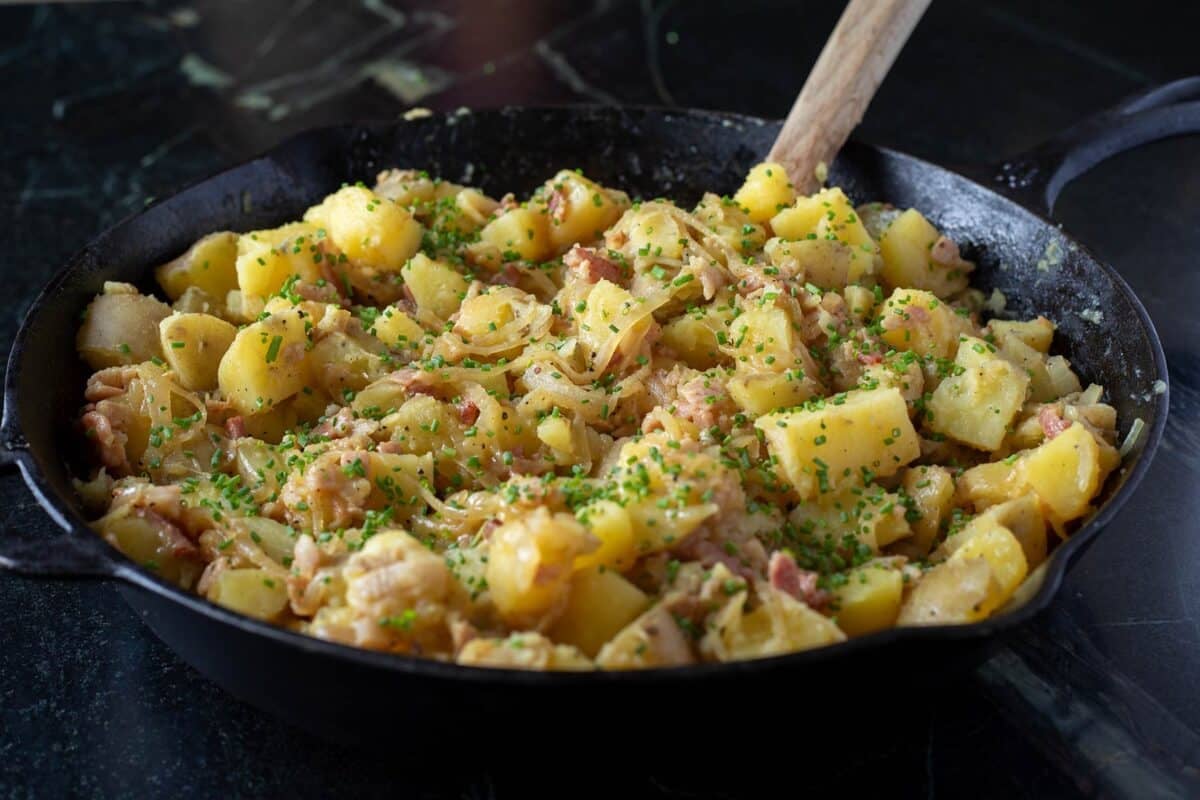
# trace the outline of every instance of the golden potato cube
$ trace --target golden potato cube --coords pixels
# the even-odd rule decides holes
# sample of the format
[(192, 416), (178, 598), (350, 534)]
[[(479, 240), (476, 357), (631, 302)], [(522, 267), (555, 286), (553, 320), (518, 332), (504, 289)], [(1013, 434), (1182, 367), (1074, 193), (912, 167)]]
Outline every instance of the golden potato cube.
[(218, 383), (225, 396), (241, 414), (248, 416), (267, 411), (298, 392), (310, 383), (311, 373), (307, 357), (309, 316), (299, 308), (274, 314), (264, 320), (248, 325), (239, 332), (221, 359), (218, 370)]
[(586, 300), (586, 308), (578, 314), (579, 340), (587, 349), (592, 359), (615, 349), (627, 336), (636, 337), (649, 328), (653, 318), (644, 309), (642, 300), (635, 298), (625, 289), (605, 279), (601, 279), (591, 289)]
[(423, 345), (426, 335), (424, 329), (406, 313), (397, 307), (389, 306), (381, 311), (374, 321), (369, 331), (390, 349), (401, 350), (417, 350)]
[(176, 544), (166, 527), (141, 516), (127, 515), (101, 518), (94, 524), (96, 529), (106, 540), (134, 562), (155, 572), (166, 580), (187, 588), (191, 586), (199, 575), (203, 565), (194, 560), (176, 555)]
[(778, 163), (764, 162), (751, 168), (742, 186), (733, 197), (734, 201), (745, 210), (750, 220), (755, 223), (764, 223), (792, 204), (795, 199), (795, 191), (784, 167)]
[(849, 636), (858, 636), (892, 627), (898, 617), (902, 600), (904, 581), (900, 571), (876, 566), (865, 566), (849, 572), (845, 583), (833, 589), (836, 604), (835, 621), (839, 628)]
[(931, 429), (977, 449), (993, 451), (1000, 447), (1014, 418), (1025, 402), (1030, 382), (1029, 375), (993, 352), (994, 347), (979, 339), (967, 337), (960, 343), (955, 363), (963, 371), (942, 381), (932, 395), (927, 407), (932, 416), (927, 423)]
[(892, 292), (881, 310), (883, 333), (881, 338), (889, 345), (898, 350), (913, 351), (920, 355), (938, 358), (952, 358), (957, 351), (960, 335), (972, 333), (970, 321), (957, 313), (954, 308), (942, 301), (931, 292), (898, 288)]
[(165, 359), (184, 387), (194, 391), (210, 390), (217, 387), (219, 362), (237, 335), (237, 329), (228, 322), (208, 314), (196, 313), (185, 314), (175, 313), (159, 322), (160, 340)]
[(783, 210), (771, 218), (771, 227), (776, 235), (793, 240), (816, 239), (840, 242), (871, 256), (875, 255), (878, 249), (850, 201), (839, 187), (825, 188), (811, 196), (798, 198), (792, 207)]
[(1025, 321), (991, 320), (989, 327), (999, 343), (1009, 336), (1017, 338), (1030, 347), (1044, 354), (1049, 352), (1056, 327), (1053, 322), (1043, 317), (1039, 317), (1032, 320)]
[(559, 253), (564, 252), (576, 243), (592, 241), (601, 237), (606, 229), (615, 223), (623, 211), (623, 206), (609, 191), (578, 173), (563, 169), (546, 184), (537, 212), (544, 208), (549, 220), (549, 238), (553, 250)]
[(446, 319), (458, 309), (468, 288), (468, 284), (464, 277), (449, 265), (429, 258), (422, 253), (417, 253), (403, 268), (403, 278), (412, 294), (418, 308), (442, 319)]
[(288, 603), (286, 583), (284, 579), (265, 570), (256, 568), (231, 568), (220, 573), (209, 589), (208, 597), (211, 601), (237, 612), (263, 620), (272, 620), (279, 616)]
[(987, 595), (980, 608), (980, 613), (986, 616), (1006, 602), (1016, 591), (1028, 573), (1028, 563), (1020, 543), (1014, 534), (991, 517), (979, 516), (946, 543), (951, 551), (948, 561), (970, 561), (982, 558), (991, 568), (992, 578)]
[(544, 418), (537, 426), (537, 437), (547, 446), (569, 456), (575, 453), (574, 439), (570, 421), (564, 417), (551, 415)]
[(921, 576), (903, 601), (897, 620), (897, 625), (934, 625), (971, 623), (985, 618), (990, 611), (989, 600), (993, 593), (994, 579), (991, 566), (985, 557), (950, 559), (937, 565)]
[(705, 370), (717, 365), (720, 354), (716, 329), (708, 317), (698, 319), (690, 314), (683, 314), (663, 327), (663, 343), (678, 355), (685, 363), (696, 369)]
[(1088, 512), (1091, 500), (1101, 488), (1102, 478), (1099, 447), (1091, 433), (1081, 423), (1075, 422), (1065, 431), (1022, 455), (1014, 466), (1018, 480), (1033, 490), (1048, 510), (1051, 521), (1061, 524), (1084, 515)]
[(600, 543), (598, 549), (576, 556), (575, 570), (602, 565), (609, 568), (622, 570), (632, 566), (638, 555), (637, 543), (630, 515), (622, 505), (610, 500), (600, 500), (589, 504), (577, 515), (580, 520)]
[(931, 252), (940, 235), (936, 228), (916, 209), (908, 209), (895, 218), (880, 236), (879, 245), (883, 264), (881, 274), (887, 285), (893, 288), (901, 287), (928, 290), (942, 299), (967, 288), (968, 274), (963, 268), (935, 263)]
[(565, 607), (548, 632), (554, 641), (575, 646), (591, 657), (595, 657), (603, 646), (645, 610), (650, 603), (647, 595), (615, 571), (599, 567), (579, 571), (571, 579)]
[(238, 234), (225, 231), (211, 234), (200, 239), (181, 256), (157, 268), (156, 273), (157, 281), (172, 301), (180, 299), (188, 288), (194, 287), (203, 291), (215, 300), (223, 303), (228, 292), (238, 288), (236, 267)]
[(346, 186), (325, 198), (322, 203), (309, 209), (304, 218), (306, 222), (324, 229), (335, 246), (352, 262), (389, 272), (399, 270), (419, 249), (423, 232), (421, 226), (404, 207), (361, 186)]
[(874, 258), (872, 254), (838, 241), (823, 239), (803, 239), (798, 241), (779, 241), (773, 248), (772, 259), (792, 259), (803, 269), (804, 279), (820, 288), (840, 290), (850, 284), (859, 282), (871, 274), (874, 268)]
[(108, 283), (105, 293), (97, 295), (87, 308), (84, 319), (76, 335), (77, 350), (90, 367), (96, 370), (111, 366), (136, 364), (162, 356), (158, 326), (171, 312), (170, 307), (155, 298), (139, 294), (132, 286)]
[(243, 294), (265, 298), (279, 291), (286, 281), (294, 276), (307, 282), (315, 282), (321, 278), (320, 260), (326, 258), (317, 227), (300, 221), (273, 229), (255, 231), (241, 235), (237, 241), (237, 258), (235, 264), (238, 286)]
[(535, 625), (543, 619), (558, 614), (567, 598), (575, 558), (595, 546), (594, 540), (573, 516), (563, 513), (552, 514), (544, 505), (493, 530), (489, 543), (486, 579), (497, 610), (506, 622), (514, 626)]
[(547, 215), (526, 207), (519, 207), (511, 209), (486, 224), (480, 232), (480, 241), (495, 247), (499, 251), (501, 261), (509, 261), (519, 259), (530, 261), (542, 261), (551, 255), (552, 246), (549, 235), (549, 225)]
[(727, 382), (728, 394), (741, 409), (754, 416), (760, 416), (777, 410), (796, 406), (810, 399), (815, 393), (813, 382), (786, 373), (754, 373), (747, 375), (736, 375)]
[(942, 521), (949, 513), (955, 497), (955, 485), (949, 469), (939, 466), (915, 466), (905, 471), (902, 486), (904, 493), (913, 500), (920, 517), (910, 524), (914, 535), (904, 545), (903, 553), (919, 559), (927, 556), (940, 530)]
[(908, 417), (906, 404), (899, 390), (892, 388), (869, 391), (856, 391), (826, 399), (813, 408), (773, 413), (759, 418), (754, 424), (764, 434), (771, 452), (778, 460), (783, 475), (802, 498), (809, 499), (833, 489), (862, 482), (864, 470), (875, 476), (889, 476), (920, 455), (919, 439)]
[(959, 501), (976, 509), (981, 510), (1015, 498), (1024, 493), (1025, 489), (1012, 463), (1001, 461), (981, 463), (962, 472), (956, 480), (956, 494)]
[(753, 306), (731, 323), (725, 350), (735, 357), (740, 365), (746, 365), (756, 371), (780, 372), (795, 367), (798, 360), (794, 351), (796, 336), (791, 319), (785, 310), (777, 307), (761, 307)]
[(1035, 568), (1046, 559), (1048, 547), (1046, 525), (1037, 496), (1031, 493), (1009, 501), (992, 506), (982, 513), (980, 517), (994, 520), (1009, 530), (1019, 541), (1030, 569)]

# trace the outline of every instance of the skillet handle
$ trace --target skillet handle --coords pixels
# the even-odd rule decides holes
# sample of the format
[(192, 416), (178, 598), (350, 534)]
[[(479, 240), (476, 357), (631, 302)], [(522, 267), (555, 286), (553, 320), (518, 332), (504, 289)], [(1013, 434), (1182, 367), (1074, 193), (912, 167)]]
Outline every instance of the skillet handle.
[(1072, 180), (1110, 157), (1150, 142), (1186, 134), (1200, 134), (1200, 76), (1193, 76), (1148, 89), (1127, 98), (1112, 108), (1085, 119), (1025, 153), (990, 168), (984, 184), (999, 190), (1031, 209), (1049, 216), (1062, 189)]

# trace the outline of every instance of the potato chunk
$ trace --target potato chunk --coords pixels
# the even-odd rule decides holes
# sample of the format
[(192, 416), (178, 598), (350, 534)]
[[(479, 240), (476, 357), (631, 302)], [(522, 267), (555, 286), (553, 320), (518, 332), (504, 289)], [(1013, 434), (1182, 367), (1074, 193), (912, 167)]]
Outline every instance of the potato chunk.
[(574, 517), (565, 513), (552, 514), (543, 506), (498, 528), (491, 534), (486, 576), (496, 608), (505, 621), (514, 626), (530, 626), (557, 615), (566, 601), (575, 557), (595, 547), (593, 539)]
[(162, 320), (159, 325), (162, 351), (167, 362), (185, 388), (195, 391), (210, 390), (216, 388), (218, 380), (218, 367), (221, 359), (236, 337), (237, 329), (231, 324), (212, 315), (200, 313), (176, 313)]
[(1015, 466), (1017, 480), (1034, 491), (1048, 511), (1051, 521), (1061, 524), (1080, 517), (1087, 513), (1091, 499), (1098, 493), (1103, 481), (1099, 448), (1094, 437), (1082, 423), (1075, 422), (1065, 431), (1022, 456)]
[(279, 616), (288, 603), (286, 583), (281, 577), (259, 568), (237, 568), (226, 570), (220, 573), (209, 589), (208, 598), (218, 604), (243, 614), (265, 620), (271, 620)]
[(626, 203), (620, 202), (620, 198), (582, 175), (568, 170), (562, 170), (544, 185), (540, 200), (535, 205), (535, 211), (540, 212), (544, 209), (549, 221), (549, 241), (555, 253), (565, 252), (573, 244), (598, 239), (620, 216)]
[(849, 572), (845, 583), (834, 589), (836, 608), (836, 622), (839, 628), (849, 636), (858, 636), (891, 627), (899, 615), (903, 592), (903, 578), (899, 570), (873, 566), (865, 566)]
[(405, 282), (412, 294), (419, 309), (441, 319), (446, 319), (458, 309), (468, 288), (466, 279), (450, 266), (444, 263), (430, 259), (422, 253), (418, 253), (404, 266), (402, 274)]
[(305, 221), (326, 231), (335, 246), (353, 263), (388, 272), (399, 270), (419, 249), (422, 236), (422, 227), (405, 208), (361, 186), (346, 186), (326, 198), (320, 205), (310, 208), (305, 215)]
[(753, 167), (748, 174), (742, 186), (734, 196), (734, 201), (745, 210), (750, 220), (755, 223), (764, 223), (792, 204), (795, 198), (795, 191), (784, 167), (778, 163), (764, 162)]
[(549, 257), (552, 247), (549, 234), (549, 224), (546, 215), (529, 208), (520, 207), (511, 209), (486, 224), (480, 233), (480, 241), (494, 249), (496, 258), (493, 266), (498, 267), (502, 262), (520, 259), (531, 261), (540, 261)]
[(869, 391), (855, 391), (816, 403), (810, 408), (772, 413), (758, 419), (755, 424), (765, 435), (771, 452), (778, 460), (784, 476), (802, 498), (808, 499), (837, 488), (862, 482), (864, 471), (877, 476), (890, 476), (920, 455), (918, 437), (908, 417), (906, 404), (899, 390), (892, 388)]
[[(952, 263), (942, 263), (935, 259), (935, 246), (942, 237), (934, 226), (916, 209), (909, 209), (899, 215), (883, 232), (879, 242), (883, 265), (881, 274), (888, 286), (912, 288), (929, 291), (942, 299), (965, 289), (968, 283), (969, 262), (947, 260)], [(957, 248), (949, 244), (956, 256)]]
[(566, 605), (549, 632), (555, 641), (575, 646), (591, 657), (595, 657), (601, 647), (643, 612), (649, 604), (649, 599), (643, 592), (615, 571), (596, 568), (577, 572), (571, 580)]
[(912, 351), (920, 355), (938, 358), (952, 358), (957, 351), (960, 335), (973, 333), (970, 321), (957, 313), (954, 308), (942, 301), (931, 292), (898, 288), (887, 299), (881, 311), (884, 341), (894, 349)]
[(218, 385), (240, 414), (251, 415), (266, 411), (300, 391), (310, 383), (310, 371), (307, 357), (308, 333), (306, 329), (309, 315), (298, 308), (273, 314), (266, 319), (243, 328), (237, 335), (221, 359), (218, 371)]
[(135, 288), (127, 284), (107, 283), (103, 294), (97, 295), (88, 307), (76, 338), (78, 352), (94, 370), (112, 366), (135, 364), (162, 356), (158, 330), (159, 323), (171, 313), (169, 306), (154, 298), (137, 293)]
[(921, 576), (902, 604), (897, 620), (897, 625), (932, 625), (969, 623), (985, 618), (989, 610), (986, 605), (993, 583), (992, 569), (985, 558), (952, 559), (937, 565)]
[(172, 301), (180, 299), (188, 288), (193, 287), (200, 289), (216, 301), (223, 304), (228, 292), (238, 288), (236, 265), (238, 250), (238, 234), (226, 231), (211, 234), (200, 239), (181, 256), (159, 267), (156, 271), (157, 281)]
[(254, 231), (238, 237), (236, 267), (238, 287), (243, 294), (264, 299), (277, 292), (292, 276), (305, 281), (315, 282), (321, 278), (320, 259), (325, 258), (323, 242), (316, 227), (299, 221), (275, 229)]
[(980, 339), (966, 337), (960, 344), (955, 364), (962, 371), (942, 381), (933, 393), (927, 407), (933, 415), (928, 424), (931, 429), (977, 449), (993, 451), (999, 448), (1015, 416), (1025, 402), (1030, 382), (1029, 375), (994, 352), (995, 348)]

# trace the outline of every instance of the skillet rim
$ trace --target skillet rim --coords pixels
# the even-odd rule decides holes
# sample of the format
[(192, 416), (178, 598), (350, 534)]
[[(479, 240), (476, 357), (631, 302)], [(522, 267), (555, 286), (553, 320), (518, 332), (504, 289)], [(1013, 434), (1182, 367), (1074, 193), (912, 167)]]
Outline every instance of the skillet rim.
[[(250, 634), (262, 636), (310, 655), (353, 660), (362, 666), (449, 681), (488, 680), (522, 686), (571, 686), (635, 682), (651, 685), (687, 678), (731, 678), (742, 674), (802, 668), (807, 664), (850, 658), (860, 651), (931, 642), (979, 641), (1016, 628), (1049, 608), (1069, 568), (1122, 508), (1141, 483), (1161, 443), (1169, 411), (1169, 374), (1161, 341), (1147, 310), (1120, 273), (1042, 212), (1030, 208), (972, 176), (893, 149), (852, 140), (847, 146), (877, 154), (927, 173), (936, 172), (964, 182), (1001, 202), (1006, 215), (1026, 215), (1076, 247), (1132, 303), (1152, 353), (1157, 378), (1167, 389), (1154, 397), (1155, 417), (1140, 453), (1120, 487), (1070, 538), (1059, 544), (1045, 564), (1040, 586), (1020, 607), (973, 624), (895, 627), (818, 648), (757, 659), (622, 671), (544, 671), (461, 665), (453, 662), (370, 650), (320, 639), (236, 613), (167, 581), (140, 566), (95, 534), (80, 514), (59, 498), (44, 476), (40, 461), (28, 450), (20, 420), (18, 369), (34, 318), (54, 302), (57, 291), (94, 248), (135, 219), (157, 207), (258, 162), (270, 160), (307, 138), (402, 127), (408, 120), (366, 120), (310, 128), (290, 136), (258, 154), (198, 179), (134, 212), (95, 235), (63, 264), (30, 304), (13, 339), (5, 373), (3, 418), (0, 430), (7, 456), (18, 465), (24, 480), (42, 508), (69, 538), (90, 538), (104, 567), (91, 576), (120, 581)], [(597, 115), (658, 117), (667, 122), (683, 119), (727, 128), (728, 123), (758, 127), (778, 127), (782, 121), (729, 112), (650, 106), (573, 105), (513, 106), (468, 111), (472, 115), (504, 118), (529, 114)], [(451, 119), (461, 111), (435, 112), (419, 119)]]

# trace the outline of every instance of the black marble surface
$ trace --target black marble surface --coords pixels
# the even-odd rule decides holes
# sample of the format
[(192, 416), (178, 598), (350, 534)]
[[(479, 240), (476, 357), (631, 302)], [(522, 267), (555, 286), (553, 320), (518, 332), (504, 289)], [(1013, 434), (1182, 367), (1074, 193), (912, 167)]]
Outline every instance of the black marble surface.
[[(425, 797), (744, 797), (821, 792), (903, 797), (1200, 797), (1200, 325), (1194, 310), (1200, 299), (1200, 136), (1152, 145), (1104, 164), (1068, 188), (1056, 212), (1065, 227), (1120, 269), (1145, 301), (1165, 342), (1172, 373), (1172, 408), (1166, 441), (1142, 490), (1072, 571), (1051, 614), (1006, 641), (974, 673), (953, 675), (916, 710), (864, 719), (861, 735), (806, 759), (821, 722), (804, 720), (801, 699), (792, 725), (770, 734), (749, 711), (745, 730), (714, 732), (671, 731), (669, 720), (656, 721), (670, 737), (696, 737), (695, 760), (662, 764), (652, 753), (588, 752), (571, 765), (547, 763), (534, 751), (521, 763), (491, 764), (487, 740), (505, 735), (502, 727), (482, 726), (447, 748), (453, 760), (415, 764), (402, 753), (364, 754), (301, 734), (226, 696), (178, 660), (141, 625), (110, 584), (34, 582), (0, 574), (0, 797), (376, 796)], [(306, 127), (356, 118), (394, 116), (414, 104), (438, 108), (577, 102), (669, 104), (783, 116), (842, 4), (791, 2), (450, 2), (247, 0), (228, 2), (0, 6), (0, 156), (0, 214), (7, 221), (0, 250), (0, 349), (6, 351), (29, 299), (69, 254), (105, 226), (164, 194)], [(1138, 88), (1200, 71), (1194, 37), (1200, 23), (1197, 4), (938, 0), (889, 76), (857, 135), (943, 163), (988, 161), (1012, 154)], [(14, 474), (0, 475), (0, 520), (6, 528), (47, 529), (50, 524)], [(788, 759), (731, 764), (722, 758), (721, 737), (781, 736), (796, 740)], [(880, 665), (880, 700), (897, 691)], [(555, 767), (574, 766), (575, 778), (557, 777)]]

